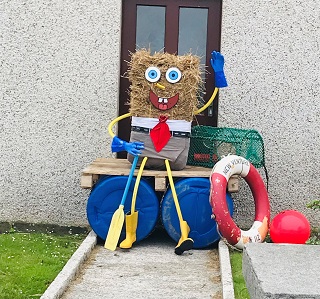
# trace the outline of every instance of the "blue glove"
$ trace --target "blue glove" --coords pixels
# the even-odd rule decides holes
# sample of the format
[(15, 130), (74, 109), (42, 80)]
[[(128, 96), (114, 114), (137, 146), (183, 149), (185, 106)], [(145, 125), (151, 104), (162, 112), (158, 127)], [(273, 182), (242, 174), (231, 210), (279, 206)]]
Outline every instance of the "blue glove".
[(223, 68), (224, 66), (224, 59), (223, 55), (219, 52), (214, 51), (211, 53), (211, 57), (210, 62), (213, 69), (215, 73), (215, 79), (216, 87), (220, 88), (229, 86), (228, 85), (225, 76)]
[(144, 148), (144, 143), (140, 142), (127, 142), (122, 140), (116, 136), (115, 136), (112, 141), (111, 148), (112, 152), (115, 152), (126, 151), (130, 154), (134, 156), (141, 154), (141, 150), (145, 149)]

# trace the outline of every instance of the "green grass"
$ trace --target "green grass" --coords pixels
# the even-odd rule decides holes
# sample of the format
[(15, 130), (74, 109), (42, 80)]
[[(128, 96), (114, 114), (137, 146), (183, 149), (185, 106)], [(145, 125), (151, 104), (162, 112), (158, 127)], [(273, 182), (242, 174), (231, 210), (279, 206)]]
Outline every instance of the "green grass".
[(53, 234), (35, 233), (14, 233), (0, 234), (0, 299), (25, 299), (40, 298), (46, 289), (66, 263), (85, 237), (85, 235), (63, 235), (61, 236)]
[(230, 258), (232, 270), (235, 298), (238, 299), (250, 299), (249, 293), (248, 293), (244, 279), (242, 272), (242, 252), (237, 251), (233, 250), (230, 250)]

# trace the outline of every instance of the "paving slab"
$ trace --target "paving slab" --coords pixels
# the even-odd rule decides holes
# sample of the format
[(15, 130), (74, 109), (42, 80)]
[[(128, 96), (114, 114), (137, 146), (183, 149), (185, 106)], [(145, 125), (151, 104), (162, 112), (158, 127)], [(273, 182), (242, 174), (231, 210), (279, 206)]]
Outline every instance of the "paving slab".
[(320, 246), (314, 245), (261, 243), (250, 243), (245, 246), (243, 253), (243, 273), (249, 294), (251, 299), (320, 299), (320, 281), (319, 277), (320, 261)]
[(162, 230), (158, 230), (145, 240), (140, 242), (128, 250), (119, 249), (112, 251), (104, 249), (103, 244), (97, 244), (75, 279), (69, 286), (61, 299), (80, 299), (115, 298), (119, 299), (128, 298), (177, 299), (203, 299), (210, 298), (223, 299), (219, 260), (218, 248), (202, 249), (193, 249), (179, 256), (174, 253), (175, 242)]

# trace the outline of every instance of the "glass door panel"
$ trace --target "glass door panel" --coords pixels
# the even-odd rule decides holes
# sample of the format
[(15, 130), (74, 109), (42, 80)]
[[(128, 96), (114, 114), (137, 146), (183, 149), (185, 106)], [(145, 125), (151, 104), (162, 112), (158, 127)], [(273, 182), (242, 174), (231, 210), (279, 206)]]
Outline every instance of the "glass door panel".
[(205, 66), (206, 62), (207, 33), (208, 11), (207, 8), (180, 8), (179, 17), (179, 29), (178, 50), (178, 54), (181, 55), (189, 53), (192, 53), (201, 57), (201, 64)]
[(157, 6), (151, 6), (137, 5), (137, 14), (136, 37), (136, 49), (142, 49), (140, 48), (150, 49), (151, 53), (158, 52), (162, 51), (164, 47), (165, 35), (165, 7)]

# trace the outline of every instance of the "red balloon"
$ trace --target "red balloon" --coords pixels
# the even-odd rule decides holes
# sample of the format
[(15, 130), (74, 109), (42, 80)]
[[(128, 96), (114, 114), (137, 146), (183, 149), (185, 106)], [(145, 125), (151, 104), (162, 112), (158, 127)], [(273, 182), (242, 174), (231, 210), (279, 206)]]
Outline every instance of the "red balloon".
[(305, 244), (308, 239), (309, 239), (311, 230), (309, 221), (307, 219), (303, 214), (295, 210), (285, 210), (276, 215), (272, 221), (270, 225), (270, 236), (271, 240), (275, 243)]

